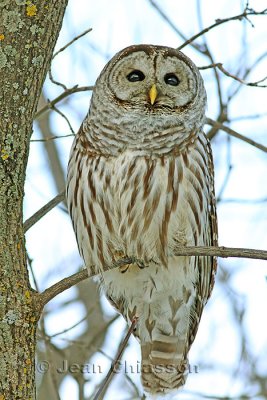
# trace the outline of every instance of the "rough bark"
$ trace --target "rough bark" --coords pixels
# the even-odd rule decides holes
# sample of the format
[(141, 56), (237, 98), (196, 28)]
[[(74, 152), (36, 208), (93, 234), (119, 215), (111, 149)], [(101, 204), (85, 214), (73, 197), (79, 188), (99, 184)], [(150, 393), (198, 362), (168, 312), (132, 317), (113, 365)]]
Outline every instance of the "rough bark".
[(25, 176), (33, 118), (44, 80), (51, 59), (54, 46), (60, 30), (67, 0), (32, 1), (32, 3), (22, 0), (1, 0), (0, 9), (0, 125), (0, 304), (0, 400), (19, 399), (35, 399), (34, 370), (35, 346), (35, 333), (39, 316), (33, 300), (35, 295), (30, 286), (27, 270), (25, 251), (25, 242), (22, 222), (22, 206)]

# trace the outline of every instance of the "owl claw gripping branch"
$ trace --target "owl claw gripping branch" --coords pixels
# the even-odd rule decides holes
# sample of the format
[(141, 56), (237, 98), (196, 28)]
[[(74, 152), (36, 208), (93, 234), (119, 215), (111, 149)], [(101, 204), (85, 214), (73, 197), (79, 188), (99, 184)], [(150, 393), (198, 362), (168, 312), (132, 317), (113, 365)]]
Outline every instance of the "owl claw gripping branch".
[[(140, 342), (142, 357), (142, 382), (146, 393), (163, 395), (175, 391), (186, 382), (188, 353), (196, 335), (203, 309), (212, 291), (216, 269), (216, 259), (208, 256), (175, 256), (179, 246), (217, 246), (217, 225), (214, 186), (213, 162), (210, 144), (203, 131), (205, 118), (206, 96), (203, 81), (197, 68), (191, 60), (182, 53), (172, 48), (152, 45), (129, 46), (116, 54), (104, 68), (96, 82), (89, 111), (75, 139), (71, 152), (68, 170), (67, 194), (69, 210), (72, 220), (80, 253), (88, 269), (97, 268), (107, 297), (130, 325), (133, 317), (138, 315), (138, 322), (135, 333)], [(103, 272), (113, 265), (120, 253), (139, 260), (147, 267), (141, 269), (137, 263)]]

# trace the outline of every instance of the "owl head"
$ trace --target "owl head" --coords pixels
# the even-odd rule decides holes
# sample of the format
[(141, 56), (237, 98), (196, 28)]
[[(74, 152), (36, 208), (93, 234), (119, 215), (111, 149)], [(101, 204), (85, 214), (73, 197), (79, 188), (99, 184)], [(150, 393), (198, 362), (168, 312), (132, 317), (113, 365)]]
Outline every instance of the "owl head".
[(144, 135), (153, 132), (158, 134), (174, 127), (186, 134), (193, 131), (198, 131), (202, 128), (205, 118), (206, 95), (202, 78), (195, 64), (181, 52), (173, 48), (151, 45), (134, 45), (124, 49), (115, 55), (106, 65), (97, 80), (93, 94), (89, 114), (98, 120), (98, 124), (104, 120), (113, 126), (116, 132), (123, 134), (126, 132), (129, 136), (135, 135), (135, 137), (144, 140)]

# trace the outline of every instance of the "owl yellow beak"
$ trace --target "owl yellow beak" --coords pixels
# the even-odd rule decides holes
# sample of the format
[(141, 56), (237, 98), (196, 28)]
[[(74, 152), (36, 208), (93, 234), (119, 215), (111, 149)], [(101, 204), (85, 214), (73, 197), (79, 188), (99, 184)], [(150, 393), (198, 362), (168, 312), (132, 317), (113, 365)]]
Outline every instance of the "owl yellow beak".
[(153, 105), (154, 104), (158, 94), (157, 89), (155, 84), (153, 84), (149, 92), (149, 97), (151, 105)]

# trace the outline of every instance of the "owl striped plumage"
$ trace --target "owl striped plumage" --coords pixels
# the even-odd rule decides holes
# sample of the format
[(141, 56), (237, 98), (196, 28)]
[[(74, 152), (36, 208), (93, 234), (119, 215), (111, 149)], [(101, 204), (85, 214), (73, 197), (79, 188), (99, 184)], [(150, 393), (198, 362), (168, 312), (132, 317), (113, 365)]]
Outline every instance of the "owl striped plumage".
[[(80, 252), (88, 269), (96, 269), (101, 276), (101, 283), (108, 298), (129, 323), (137, 316), (138, 322), (135, 334), (140, 341), (142, 357), (142, 380), (144, 388), (148, 393), (167, 393), (185, 384), (188, 351), (195, 337), (203, 309), (212, 290), (217, 261), (211, 257), (175, 256), (176, 251), (180, 246), (217, 245), (217, 226), (214, 191), (212, 154), (209, 142), (202, 130), (205, 118), (206, 95), (202, 79), (195, 65), (183, 53), (171, 48), (148, 45), (140, 45), (126, 48), (112, 58), (100, 75), (96, 83), (89, 111), (74, 141), (69, 162), (67, 193), (69, 208)], [(123, 257), (132, 257), (142, 261), (103, 272), (110, 266)]]

